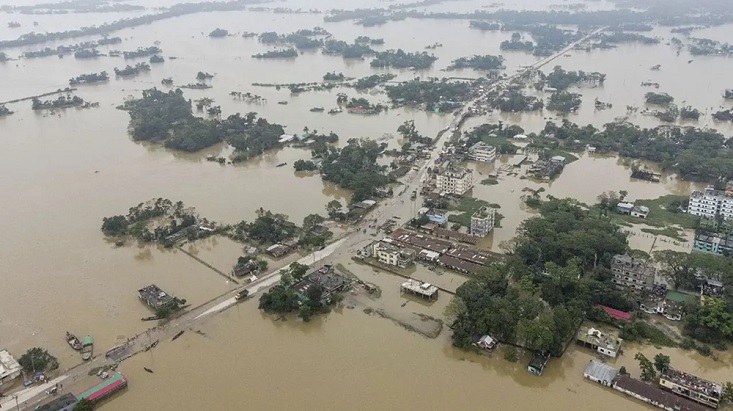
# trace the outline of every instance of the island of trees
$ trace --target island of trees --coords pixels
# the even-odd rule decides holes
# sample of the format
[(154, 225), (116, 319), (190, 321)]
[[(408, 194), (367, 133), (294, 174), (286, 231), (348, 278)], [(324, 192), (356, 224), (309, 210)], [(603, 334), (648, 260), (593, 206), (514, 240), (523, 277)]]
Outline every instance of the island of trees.
[(156, 89), (144, 90), (142, 98), (126, 102), (124, 108), (128, 110), (130, 117), (130, 127), (133, 139), (137, 141), (151, 141), (160, 143), (169, 148), (184, 151), (193, 152), (225, 141), (235, 149), (232, 161), (241, 161), (261, 154), (267, 150), (280, 147), (279, 138), (285, 133), (281, 125), (271, 124), (263, 118), (257, 118), (256, 113), (249, 113), (243, 117), (239, 114), (232, 115), (222, 120), (215, 119), (207, 120), (193, 116), (191, 103), (184, 98), (181, 90), (163, 92)]
[(2, 104), (0, 104), (0, 117), (8, 116), (9, 115), (14, 114), (14, 112), (7, 108), (6, 105)]
[(59, 109), (71, 107), (75, 107), (82, 106), (87, 104), (83, 99), (77, 96), (67, 96), (63, 95), (54, 100), (47, 100), (43, 101), (37, 98), (32, 99), (32, 110), (53, 109)]
[(485, 71), (503, 69), (504, 58), (502, 56), (486, 55), (475, 55), (471, 57), (462, 57), (453, 61), (449, 68), (450, 69), (472, 68), (478, 70), (487, 70)]
[(533, 96), (528, 96), (524, 94), (520, 88), (515, 86), (507, 88), (501, 91), (493, 91), (488, 94), (488, 102), (491, 107), (506, 112), (517, 112), (541, 110), (544, 106), (544, 101)]
[(430, 67), (437, 58), (433, 55), (423, 52), (418, 52), (410, 53), (406, 52), (401, 49), (395, 51), (393, 50), (375, 53), (375, 58), (370, 62), (371, 67), (384, 68), (392, 67), (397, 68), (402, 68), (425, 69)]
[(274, 50), (256, 54), (251, 57), (259, 59), (282, 58), (292, 58), (298, 56), (298, 51), (292, 47), (288, 49)]
[(343, 41), (330, 39), (330, 40), (325, 41), (323, 48), (323, 53), (329, 55), (340, 55), (344, 58), (361, 58), (365, 55), (370, 55), (375, 53), (368, 45), (360, 43), (350, 44)]
[(214, 38), (220, 38), (225, 37), (229, 35), (228, 31), (224, 29), (217, 28), (215, 29), (209, 33), (209, 37)]
[(79, 50), (74, 53), (74, 57), (80, 59), (89, 59), (98, 57), (102, 55), (98, 50), (94, 49), (82, 49), (84, 50)]
[(422, 81), (417, 79), (405, 82), (395, 85), (389, 85), (385, 87), (388, 96), (394, 104), (424, 105), (426, 110), (431, 111), (452, 111), (469, 97), (469, 91), (473, 86), (465, 82), (452, 82), (444, 78), (440, 80), (434, 78), (427, 81)]
[(569, 113), (577, 110), (582, 102), (581, 98), (581, 94), (563, 91), (553, 93), (548, 100), (547, 109), (563, 113)]
[(109, 80), (108, 72), (104, 71), (100, 73), (95, 73), (83, 74), (69, 80), (69, 84), (72, 86), (83, 84), (88, 84), (100, 82), (104, 82)]
[(345, 77), (343, 73), (329, 72), (323, 76), (323, 80), (326, 81), (344, 81)]
[(151, 69), (150, 65), (146, 63), (138, 63), (134, 66), (128, 65), (122, 69), (114, 68), (114, 71), (117, 76), (125, 77), (134, 76), (144, 72), (150, 71)]
[(149, 62), (152, 64), (157, 64), (165, 62), (165, 58), (161, 56), (157, 55), (154, 55), (150, 57)]
[(552, 72), (547, 75), (541, 74), (540, 79), (538, 82), (540, 88), (546, 85), (559, 91), (563, 91), (574, 85), (587, 84), (595, 86), (601, 85), (604, 83), (606, 75), (598, 72), (570, 71), (566, 71), (561, 68), (561, 66), (555, 66)]
[(659, 105), (664, 106), (668, 105), (674, 101), (673, 97), (666, 93), (661, 93), (649, 92), (645, 94), (645, 102), (648, 104)]
[(146, 57), (162, 53), (162, 50), (156, 46), (153, 46), (145, 48), (139, 48), (133, 51), (127, 51), (123, 52), (124, 59), (132, 59), (137, 58)]
[(368, 89), (376, 87), (389, 81), (397, 77), (395, 74), (383, 74), (379, 75), (375, 74), (370, 76), (359, 78), (353, 85), (355, 89)]
[(377, 189), (386, 186), (389, 180), (384, 172), (384, 168), (378, 165), (376, 160), (384, 147), (378, 145), (375, 141), (363, 139), (350, 139), (345, 147), (333, 150), (324, 156), (321, 165), (321, 175), (324, 180), (332, 182), (344, 188), (353, 190), (351, 201), (357, 202), (373, 197)]

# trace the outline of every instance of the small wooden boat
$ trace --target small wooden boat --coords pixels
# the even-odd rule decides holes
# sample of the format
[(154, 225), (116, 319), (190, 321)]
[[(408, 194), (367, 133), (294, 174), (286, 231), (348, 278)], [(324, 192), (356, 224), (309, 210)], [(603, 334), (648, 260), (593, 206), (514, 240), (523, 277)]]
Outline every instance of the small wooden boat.
[(72, 334), (67, 331), (66, 334), (66, 340), (67, 342), (74, 350), (79, 351), (82, 349), (82, 344), (78, 338)]
[(174, 341), (180, 337), (185, 331), (186, 330), (182, 330), (180, 331), (175, 335), (174, 336), (172, 339), (172, 341)]
[(145, 367), (144, 366), (144, 370), (149, 373), (154, 373), (152, 369)]
[(312, 112), (322, 112), (326, 109), (325, 108), (320, 106), (318, 107), (314, 107), (309, 110)]
[(150, 347), (153, 348), (154, 348), (158, 345), (159, 341), (160, 340), (157, 340), (153, 342)]
[(276, 167), (282, 167), (288, 164), (285, 162), (283, 162), (278, 164), (277, 163)]
[(82, 343), (81, 355), (83, 360), (85, 361), (90, 360), (93, 354), (93, 340), (91, 336), (87, 335), (84, 339)]

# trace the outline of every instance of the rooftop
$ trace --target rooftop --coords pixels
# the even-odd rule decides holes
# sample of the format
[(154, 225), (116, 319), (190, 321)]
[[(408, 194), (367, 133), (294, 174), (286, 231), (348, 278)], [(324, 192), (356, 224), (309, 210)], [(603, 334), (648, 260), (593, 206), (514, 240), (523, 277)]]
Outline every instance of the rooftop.
[(419, 248), (438, 252), (442, 254), (446, 252), (451, 248), (452, 244), (446, 241), (435, 239), (401, 229), (397, 229), (391, 234), (391, 238), (399, 242), (412, 245)]
[(402, 283), (402, 288), (406, 289), (412, 292), (417, 293), (422, 295), (431, 296), (438, 292), (438, 288), (432, 284), (423, 282), (413, 279), (408, 279), (406, 282)]
[(144, 300), (148, 305), (155, 307), (161, 306), (173, 301), (173, 297), (165, 292), (156, 285), (152, 284), (150, 285), (138, 290), (140, 298)]
[(483, 266), (456, 258), (449, 255), (441, 255), (437, 261), (441, 264), (447, 267), (452, 268), (469, 273), (477, 273), (484, 269)]
[(476, 248), (461, 246), (457, 246), (446, 253), (447, 255), (479, 265), (485, 265), (493, 260), (493, 256), (485, 251), (480, 250)]
[(621, 340), (616, 336), (602, 333), (600, 330), (593, 328), (581, 327), (577, 335), (577, 339), (582, 342), (594, 345), (615, 352), (620, 348)]
[(596, 307), (598, 307), (602, 309), (610, 316), (615, 319), (626, 321), (631, 321), (632, 315), (629, 313), (601, 305), (596, 305)]
[(6, 350), (0, 350), (0, 379), (4, 378), (13, 374), (20, 371), (21, 367), (11, 354)]
[(62, 410), (78, 402), (77, 398), (71, 393), (67, 393), (33, 410), (37, 411), (55, 411)]
[(660, 377), (696, 392), (699, 392), (711, 397), (720, 398), (722, 393), (722, 385), (708, 380), (703, 379), (694, 375), (677, 370), (670, 367), (663, 372)]
[(472, 218), (482, 219), (483, 218), (488, 218), (491, 214), (495, 213), (494, 212), (493, 208), (490, 208), (486, 206), (483, 206), (477, 210), (472, 216)]
[(584, 375), (589, 378), (599, 381), (605, 381), (609, 383), (613, 381), (619, 373), (619, 369), (615, 368), (596, 360), (590, 360), (590, 361), (585, 370)]
[(704, 406), (683, 398), (654, 386), (632, 378), (627, 375), (620, 375), (617, 379), (614, 385), (618, 388), (648, 399), (662, 408), (669, 409), (674, 409), (680, 411), (704, 411), (709, 409)]

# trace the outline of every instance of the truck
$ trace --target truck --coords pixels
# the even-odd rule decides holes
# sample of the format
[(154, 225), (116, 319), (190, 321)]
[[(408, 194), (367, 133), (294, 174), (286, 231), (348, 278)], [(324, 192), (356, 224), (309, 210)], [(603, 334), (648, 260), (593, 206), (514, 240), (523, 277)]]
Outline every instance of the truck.
[(249, 294), (249, 290), (245, 289), (241, 289), (235, 296), (235, 300), (237, 300), (237, 301), (245, 299)]

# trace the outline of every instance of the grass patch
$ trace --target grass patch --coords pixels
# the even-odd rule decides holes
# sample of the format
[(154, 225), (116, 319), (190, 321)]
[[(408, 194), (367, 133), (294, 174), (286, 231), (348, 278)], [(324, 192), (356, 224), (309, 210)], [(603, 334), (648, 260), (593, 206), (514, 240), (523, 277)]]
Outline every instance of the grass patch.
[(667, 210), (668, 205), (676, 201), (680, 202), (689, 199), (685, 196), (667, 195), (655, 199), (649, 200), (643, 199), (637, 200), (634, 204), (645, 206), (651, 210), (648, 218), (641, 221), (648, 225), (660, 227), (664, 227), (668, 225), (678, 225), (686, 229), (694, 229), (698, 227), (700, 218), (686, 213)]
[(668, 227), (659, 229), (655, 228), (642, 228), (640, 231), (654, 235), (665, 236), (680, 242), (687, 242), (686, 238), (682, 237), (682, 234), (679, 229), (671, 227)]
[(487, 178), (483, 180), (481, 180), (480, 184), (485, 185), (496, 185), (498, 184), (498, 180), (494, 178)]
[(675, 347), (678, 345), (675, 340), (662, 330), (640, 320), (635, 320), (632, 324), (624, 326), (619, 337), (628, 342), (649, 342), (655, 346), (666, 347)]
[(470, 227), (471, 216), (483, 206), (487, 206), (493, 208), (500, 208), (500, 204), (494, 204), (478, 199), (471, 197), (463, 197), (458, 200), (451, 202), (448, 207), (448, 211), (459, 212), (456, 214), (449, 215), (448, 220), (450, 222), (459, 224), (465, 227)]

